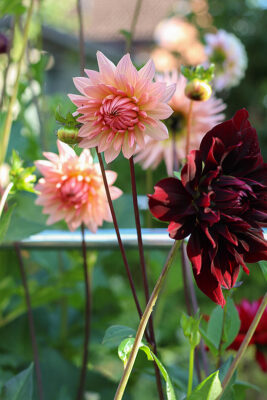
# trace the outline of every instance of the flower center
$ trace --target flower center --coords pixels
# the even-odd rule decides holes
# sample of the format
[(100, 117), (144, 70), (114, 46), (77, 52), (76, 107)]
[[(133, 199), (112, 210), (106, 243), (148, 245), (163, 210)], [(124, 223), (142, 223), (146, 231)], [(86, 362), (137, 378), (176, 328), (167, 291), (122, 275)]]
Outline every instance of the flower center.
[(89, 184), (86, 179), (86, 178), (81, 175), (76, 176), (68, 178), (63, 181), (59, 188), (61, 197), (66, 206), (72, 206), (75, 208), (79, 208), (88, 201), (88, 197), (90, 189)]
[(138, 125), (141, 130), (143, 125), (140, 121), (140, 117), (146, 117), (146, 113), (140, 110), (136, 103), (136, 99), (118, 95), (119, 96), (110, 95), (103, 99), (100, 109), (96, 114), (98, 123), (102, 123), (103, 128), (110, 129), (114, 132), (122, 132), (134, 130), (135, 125)]

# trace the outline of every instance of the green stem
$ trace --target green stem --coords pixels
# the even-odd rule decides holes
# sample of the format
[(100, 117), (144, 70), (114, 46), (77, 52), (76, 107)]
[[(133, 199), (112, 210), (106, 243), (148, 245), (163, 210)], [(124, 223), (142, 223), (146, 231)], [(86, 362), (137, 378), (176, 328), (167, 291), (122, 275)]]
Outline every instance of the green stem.
[[(216, 368), (219, 369), (221, 364), (222, 348), (222, 347), (224, 343), (224, 330), (226, 318), (227, 308), (227, 300), (226, 298), (226, 303), (223, 309), (223, 313), (222, 330), (221, 335), (218, 352), (218, 356)], [(226, 293), (225, 298), (227, 295)]]
[(126, 44), (126, 53), (129, 53), (131, 50), (133, 40), (137, 23), (141, 8), (142, 2), (142, 0), (136, 0), (136, 4), (133, 17), (130, 28), (130, 35), (129, 39)]
[(221, 398), (223, 393), (230, 381), (239, 363), (243, 356), (258, 325), (264, 311), (267, 306), (267, 291), (257, 312), (241, 345), (237, 353), (235, 358), (232, 363), (222, 383), (222, 386), (223, 390), (219, 398)]
[(157, 300), (159, 293), (164, 282), (173, 260), (178, 249), (180, 245), (180, 241), (175, 241), (170, 251), (163, 269), (150, 298), (140, 322), (136, 335), (135, 341), (127, 363), (122, 377), (116, 393), (114, 399), (115, 400), (121, 400), (123, 396), (125, 389), (133, 367), (138, 351), (141, 342), (148, 322), (154, 306)]
[(185, 156), (186, 158), (189, 153), (190, 149), (190, 142), (191, 132), (192, 118), (193, 100), (190, 100), (189, 107), (188, 115), (187, 120), (187, 127), (186, 144), (185, 152)]
[(13, 186), (13, 182), (9, 183), (4, 192), (1, 198), (0, 203), (0, 219), (6, 202), (7, 200), (7, 198)]
[(194, 364), (194, 356), (195, 346), (191, 346), (190, 349), (189, 369), (188, 380), (188, 385), (187, 396), (191, 395), (193, 382)]
[(31, 19), (33, 11), (34, 1), (35, 0), (31, 0), (30, 5), (28, 9), (25, 26), (23, 34), (22, 48), (19, 60), (18, 59), (17, 74), (12, 95), (9, 104), (6, 117), (2, 135), (0, 154), (0, 166), (4, 161), (6, 156), (12, 124), (13, 119), (12, 118), (12, 114), (14, 105), (17, 97), (17, 93), (19, 84), (21, 69), (24, 56), (27, 44), (30, 24)]

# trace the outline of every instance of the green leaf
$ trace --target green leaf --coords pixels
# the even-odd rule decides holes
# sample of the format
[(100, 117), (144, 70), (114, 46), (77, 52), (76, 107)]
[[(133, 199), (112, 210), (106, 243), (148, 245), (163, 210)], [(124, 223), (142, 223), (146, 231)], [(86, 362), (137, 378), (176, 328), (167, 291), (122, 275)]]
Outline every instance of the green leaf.
[(222, 334), (223, 322), (223, 310), (220, 306), (216, 306), (213, 310), (210, 317), (208, 324), (207, 331), (207, 336), (217, 349), (219, 348), (219, 346)]
[(219, 395), (221, 394), (222, 390), (222, 388), (221, 383), (219, 377), (219, 371), (217, 371), (213, 373), (202, 382), (198, 385), (189, 397), (187, 397), (187, 400), (216, 400)]
[(0, 243), (3, 242), (4, 239), (7, 231), (10, 224), (11, 218), (13, 211), (16, 206), (16, 203), (9, 207), (9, 208), (5, 213), (4, 211), (0, 219)]
[[(166, 383), (166, 389), (167, 399), (170, 400), (176, 400), (176, 398), (173, 386), (170, 378), (165, 368), (161, 362), (151, 350), (148, 346), (141, 342), (139, 348), (141, 350), (147, 355), (148, 360), (152, 361), (154, 360), (162, 374), (163, 377)], [(135, 338), (129, 338), (124, 340), (123, 340), (118, 349), (118, 355), (125, 365), (127, 362), (131, 352), (134, 344)]]
[(9, 380), (2, 389), (1, 400), (31, 400), (33, 393), (33, 363), (28, 368)]
[(216, 65), (212, 64), (207, 68), (203, 67), (205, 66), (200, 65), (193, 67), (181, 66), (181, 73), (185, 76), (188, 81), (191, 81), (195, 79), (203, 81), (207, 83), (209, 83), (214, 77), (215, 66)]
[(120, 325), (113, 325), (106, 330), (102, 343), (106, 346), (110, 348), (115, 348), (119, 346), (123, 339), (135, 336), (136, 332), (135, 330), (129, 327)]
[(232, 299), (229, 296), (227, 300), (227, 305), (225, 321), (224, 326), (223, 340), (222, 351), (223, 351), (233, 342), (237, 335), (239, 331), (240, 327), (240, 321), (239, 314)]
[(203, 328), (200, 327), (199, 329), (202, 337), (205, 343), (209, 348), (215, 357), (218, 353), (218, 349), (217, 349), (215, 344), (212, 339), (208, 337), (207, 333), (205, 332)]
[(131, 32), (128, 31), (124, 29), (122, 29), (118, 32), (121, 33), (124, 37), (125, 38), (127, 45), (131, 40), (131, 36), (132, 38)]
[(267, 261), (259, 261), (259, 265), (263, 274), (263, 275), (267, 282)]
[(26, 11), (26, 7), (22, 5), (22, 0), (1, 0), (0, 7), (0, 14), (2, 18), (5, 14), (19, 15), (22, 14)]

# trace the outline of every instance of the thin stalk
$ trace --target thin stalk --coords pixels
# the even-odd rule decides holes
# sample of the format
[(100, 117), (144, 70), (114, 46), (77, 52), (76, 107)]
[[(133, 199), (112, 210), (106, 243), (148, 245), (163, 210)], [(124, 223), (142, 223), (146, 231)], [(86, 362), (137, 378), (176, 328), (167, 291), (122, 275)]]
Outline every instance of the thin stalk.
[(19, 83), (22, 64), (25, 52), (27, 45), (29, 31), (30, 23), (33, 11), (34, 1), (35, 0), (31, 0), (28, 10), (24, 29), (22, 43), (22, 49), (20, 57), (18, 61), (17, 74), (14, 86), (13, 91), (8, 107), (7, 114), (4, 125), (3, 130), (1, 142), (0, 155), (0, 166), (4, 162), (8, 146), (11, 128), (13, 119), (12, 118), (12, 114), (14, 105), (16, 100)]
[[(151, 168), (147, 168), (145, 173), (146, 175), (146, 193), (151, 193), (153, 188), (153, 171)], [(151, 228), (152, 228), (152, 216), (150, 212), (148, 211), (147, 210), (146, 217), (146, 227)]]
[(84, 75), (85, 63), (85, 47), (84, 34), (83, 21), (82, 4), (81, 0), (77, 0), (77, 11), (79, 23), (79, 45), (80, 49), (79, 53), (80, 55), (80, 71), (82, 75)]
[[(143, 245), (142, 237), (140, 220), (139, 213), (137, 195), (136, 182), (134, 164), (133, 157), (129, 158), (131, 178), (132, 195), (134, 210), (135, 220), (137, 233), (140, 262), (144, 289), (146, 304), (148, 303), (150, 295), (149, 290), (148, 280), (145, 261)], [(150, 344), (152, 345), (154, 353), (157, 355), (157, 348), (154, 330), (152, 316), (151, 316), (148, 323), (149, 329), (150, 339)], [(159, 397), (160, 399), (164, 400), (162, 385), (161, 383), (160, 372), (156, 364), (154, 364), (155, 368), (156, 380), (158, 389)]]
[(171, 135), (172, 143), (173, 162), (173, 171), (178, 171), (178, 161), (176, 145), (176, 137), (175, 132), (171, 132), (170, 135)]
[[(196, 296), (195, 289), (192, 277), (191, 268), (186, 251), (186, 246), (185, 242), (183, 242), (182, 247), (183, 260), (185, 269), (185, 274), (189, 293), (192, 306), (193, 314), (196, 314), (199, 307), (198, 306), (197, 298)], [(210, 375), (209, 374), (209, 371), (207, 357), (204, 343), (202, 339), (201, 340), (199, 346), (204, 371), (206, 376)], [(198, 357), (195, 357), (196, 361), (198, 360)], [(198, 371), (198, 368), (196, 364), (197, 369)]]
[(105, 189), (109, 205), (116, 234), (123, 261), (132, 292), (138, 313), (138, 314), (141, 319), (142, 315), (142, 311), (138, 300), (136, 291), (131, 272), (129, 266), (124, 247), (121, 238), (117, 220), (110, 193), (109, 186), (108, 184), (106, 175), (104, 165), (101, 154), (98, 152), (98, 148), (96, 148), (96, 150), (98, 158), (103, 179)]
[(187, 274), (186, 256), (185, 251), (185, 245), (183, 241), (181, 245), (181, 249), (182, 273), (184, 290), (184, 294), (187, 312), (189, 316), (194, 314), (194, 312), (192, 313), (190, 298), (188, 285)]
[(82, 365), (78, 390), (76, 398), (78, 400), (82, 400), (84, 395), (84, 391), (86, 380), (86, 373), (87, 369), (88, 355), (89, 351), (88, 350), (90, 338), (91, 316), (91, 297), (90, 272), (88, 272), (88, 268), (87, 261), (86, 252), (85, 231), (84, 224), (81, 225), (82, 243), (83, 266), (85, 289), (85, 324), (84, 337), (83, 356)]
[(1, 198), (0, 203), (0, 219), (2, 214), (2, 213), (7, 200), (9, 194), (13, 186), (13, 184), (11, 181), (6, 188)]
[(193, 346), (190, 347), (190, 352), (189, 367), (188, 382), (187, 396), (188, 398), (192, 391), (193, 380), (194, 364), (194, 361), (195, 347)]
[(3, 79), (3, 85), (0, 98), (0, 111), (2, 107), (4, 100), (6, 90), (7, 80), (8, 71), (11, 63), (11, 49), (13, 45), (14, 34), (15, 28), (15, 23), (13, 19), (12, 21), (12, 30), (11, 37), (10, 41), (9, 46), (7, 57), (7, 64), (4, 72)]
[(222, 388), (223, 390), (219, 397), (220, 398), (221, 398), (223, 393), (230, 381), (237, 367), (243, 356), (258, 325), (264, 311), (267, 306), (267, 291), (256, 314), (254, 318), (238, 351), (235, 358), (232, 363), (222, 383)]
[(185, 156), (187, 156), (189, 152), (190, 148), (190, 142), (191, 130), (192, 120), (192, 116), (193, 100), (190, 100), (189, 107), (188, 115), (187, 120), (187, 130), (186, 141)]
[(145, 310), (140, 322), (136, 335), (135, 341), (127, 363), (122, 377), (116, 393), (114, 399), (115, 400), (121, 400), (123, 396), (125, 389), (133, 367), (138, 351), (141, 342), (147, 325), (152, 312), (158, 297), (161, 289), (166, 278), (173, 261), (176, 253), (180, 245), (180, 241), (175, 241), (168, 255), (167, 259), (160, 276), (155, 286)]
[(133, 17), (130, 28), (130, 35), (129, 39), (126, 43), (126, 53), (130, 52), (131, 50), (132, 45), (134, 37), (136, 27), (142, 4), (142, 0), (136, 0), (136, 3), (134, 12)]
[(33, 315), (32, 310), (29, 290), (22, 256), (19, 245), (18, 243), (14, 243), (14, 247), (18, 258), (19, 266), (22, 282), (24, 290), (29, 325), (33, 354), (36, 373), (37, 383), (37, 387), (39, 400), (43, 400), (44, 396), (43, 395), (43, 389), (41, 373), (37, 343), (35, 331)]
[(226, 318), (227, 308), (227, 300), (223, 310), (223, 314), (222, 329), (220, 341), (219, 346), (218, 353), (218, 357), (217, 362), (216, 369), (219, 369), (221, 365), (221, 358), (222, 348), (224, 341), (224, 330)]

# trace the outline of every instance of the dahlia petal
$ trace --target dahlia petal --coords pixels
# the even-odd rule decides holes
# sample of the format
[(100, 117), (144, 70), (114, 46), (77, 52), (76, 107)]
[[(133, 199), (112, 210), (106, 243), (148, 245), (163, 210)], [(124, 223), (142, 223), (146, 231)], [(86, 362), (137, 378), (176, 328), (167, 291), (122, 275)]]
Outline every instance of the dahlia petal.
[(104, 171), (106, 172), (106, 175), (107, 181), (109, 185), (114, 185), (112, 184), (116, 181), (117, 177), (118, 174), (116, 172), (109, 170)]
[(110, 189), (110, 191), (111, 199), (114, 200), (120, 197), (123, 193), (120, 189), (114, 186), (113, 185)]
[(138, 78), (138, 74), (136, 68), (134, 67), (129, 54), (126, 54), (126, 55), (122, 57), (117, 66), (117, 72), (120, 74), (124, 75), (128, 81), (129, 82), (134, 86)]
[(124, 139), (122, 146), (122, 151), (124, 156), (128, 159), (134, 154), (136, 146), (135, 144), (131, 147), (129, 144), (128, 135), (130, 134), (125, 134)]
[(92, 148), (97, 146), (99, 142), (99, 137), (97, 136), (98, 137), (94, 137), (91, 139), (85, 138), (80, 141), (79, 143), (79, 147), (87, 149), (85, 148)]
[(101, 79), (100, 74), (98, 71), (90, 70), (91, 69), (86, 69), (84, 70), (87, 75), (92, 83), (94, 85), (100, 83), (101, 83)]
[(147, 80), (152, 80), (155, 74), (155, 67), (154, 63), (152, 59), (150, 59), (138, 72), (139, 78)]
[(57, 145), (59, 153), (59, 158), (60, 156), (61, 161), (64, 161), (69, 159), (76, 158), (76, 154), (74, 150), (67, 144), (62, 142), (59, 140), (57, 140)]
[(175, 222), (173, 221), (169, 224), (168, 229), (169, 234), (172, 239), (179, 240), (186, 238), (192, 231), (193, 225), (194, 227), (195, 218), (193, 217), (189, 218), (187, 218), (183, 224), (181, 223)]
[(111, 76), (112, 78), (114, 75), (114, 73), (116, 69), (115, 65), (101, 52), (99, 51), (98, 50), (96, 54), (98, 63), (100, 73), (105, 77)]
[(174, 83), (172, 84), (167, 86), (165, 92), (160, 99), (163, 102), (168, 102), (173, 96), (176, 90), (176, 83)]
[(155, 109), (149, 111), (149, 115), (153, 118), (158, 119), (165, 119), (169, 117), (173, 112), (173, 109), (168, 105), (163, 103), (159, 103), (155, 108)]
[(113, 145), (112, 147), (111, 145), (104, 153), (104, 155), (106, 163), (110, 163), (111, 162), (116, 158), (117, 158), (121, 150), (120, 148), (118, 149), (114, 149)]
[(72, 94), (68, 94), (68, 96), (73, 103), (78, 107), (80, 107), (84, 105), (87, 99), (86, 98), (86, 97), (80, 95)]
[(74, 77), (73, 80), (74, 84), (78, 91), (79, 91), (83, 94), (85, 94), (85, 88), (87, 88), (90, 84), (90, 80), (88, 78), (80, 77)]
[(145, 133), (151, 137), (152, 138), (158, 140), (163, 140), (168, 138), (168, 130), (166, 126), (160, 121), (154, 121), (156, 122), (156, 126), (154, 127), (151, 126), (146, 124), (146, 128)]
[(202, 255), (203, 249), (200, 243), (199, 235), (194, 232), (193, 232), (188, 240), (187, 251), (188, 256), (197, 275), (200, 273), (202, 265)]
[(35, 161), (34, 163), (38, 170), (45, 176), (52, 170), (54, 169), (54, 165), (49, 161), (43, 160), (37, 160), (39, 161)]
[(93, 159), (91, 155), (90, 150), (86, 149), (84, 149), (80, 155), (79, 160), (83, 165), (84, 163), (84, 166), (89, 166), (87, 165), (93, 164)]

